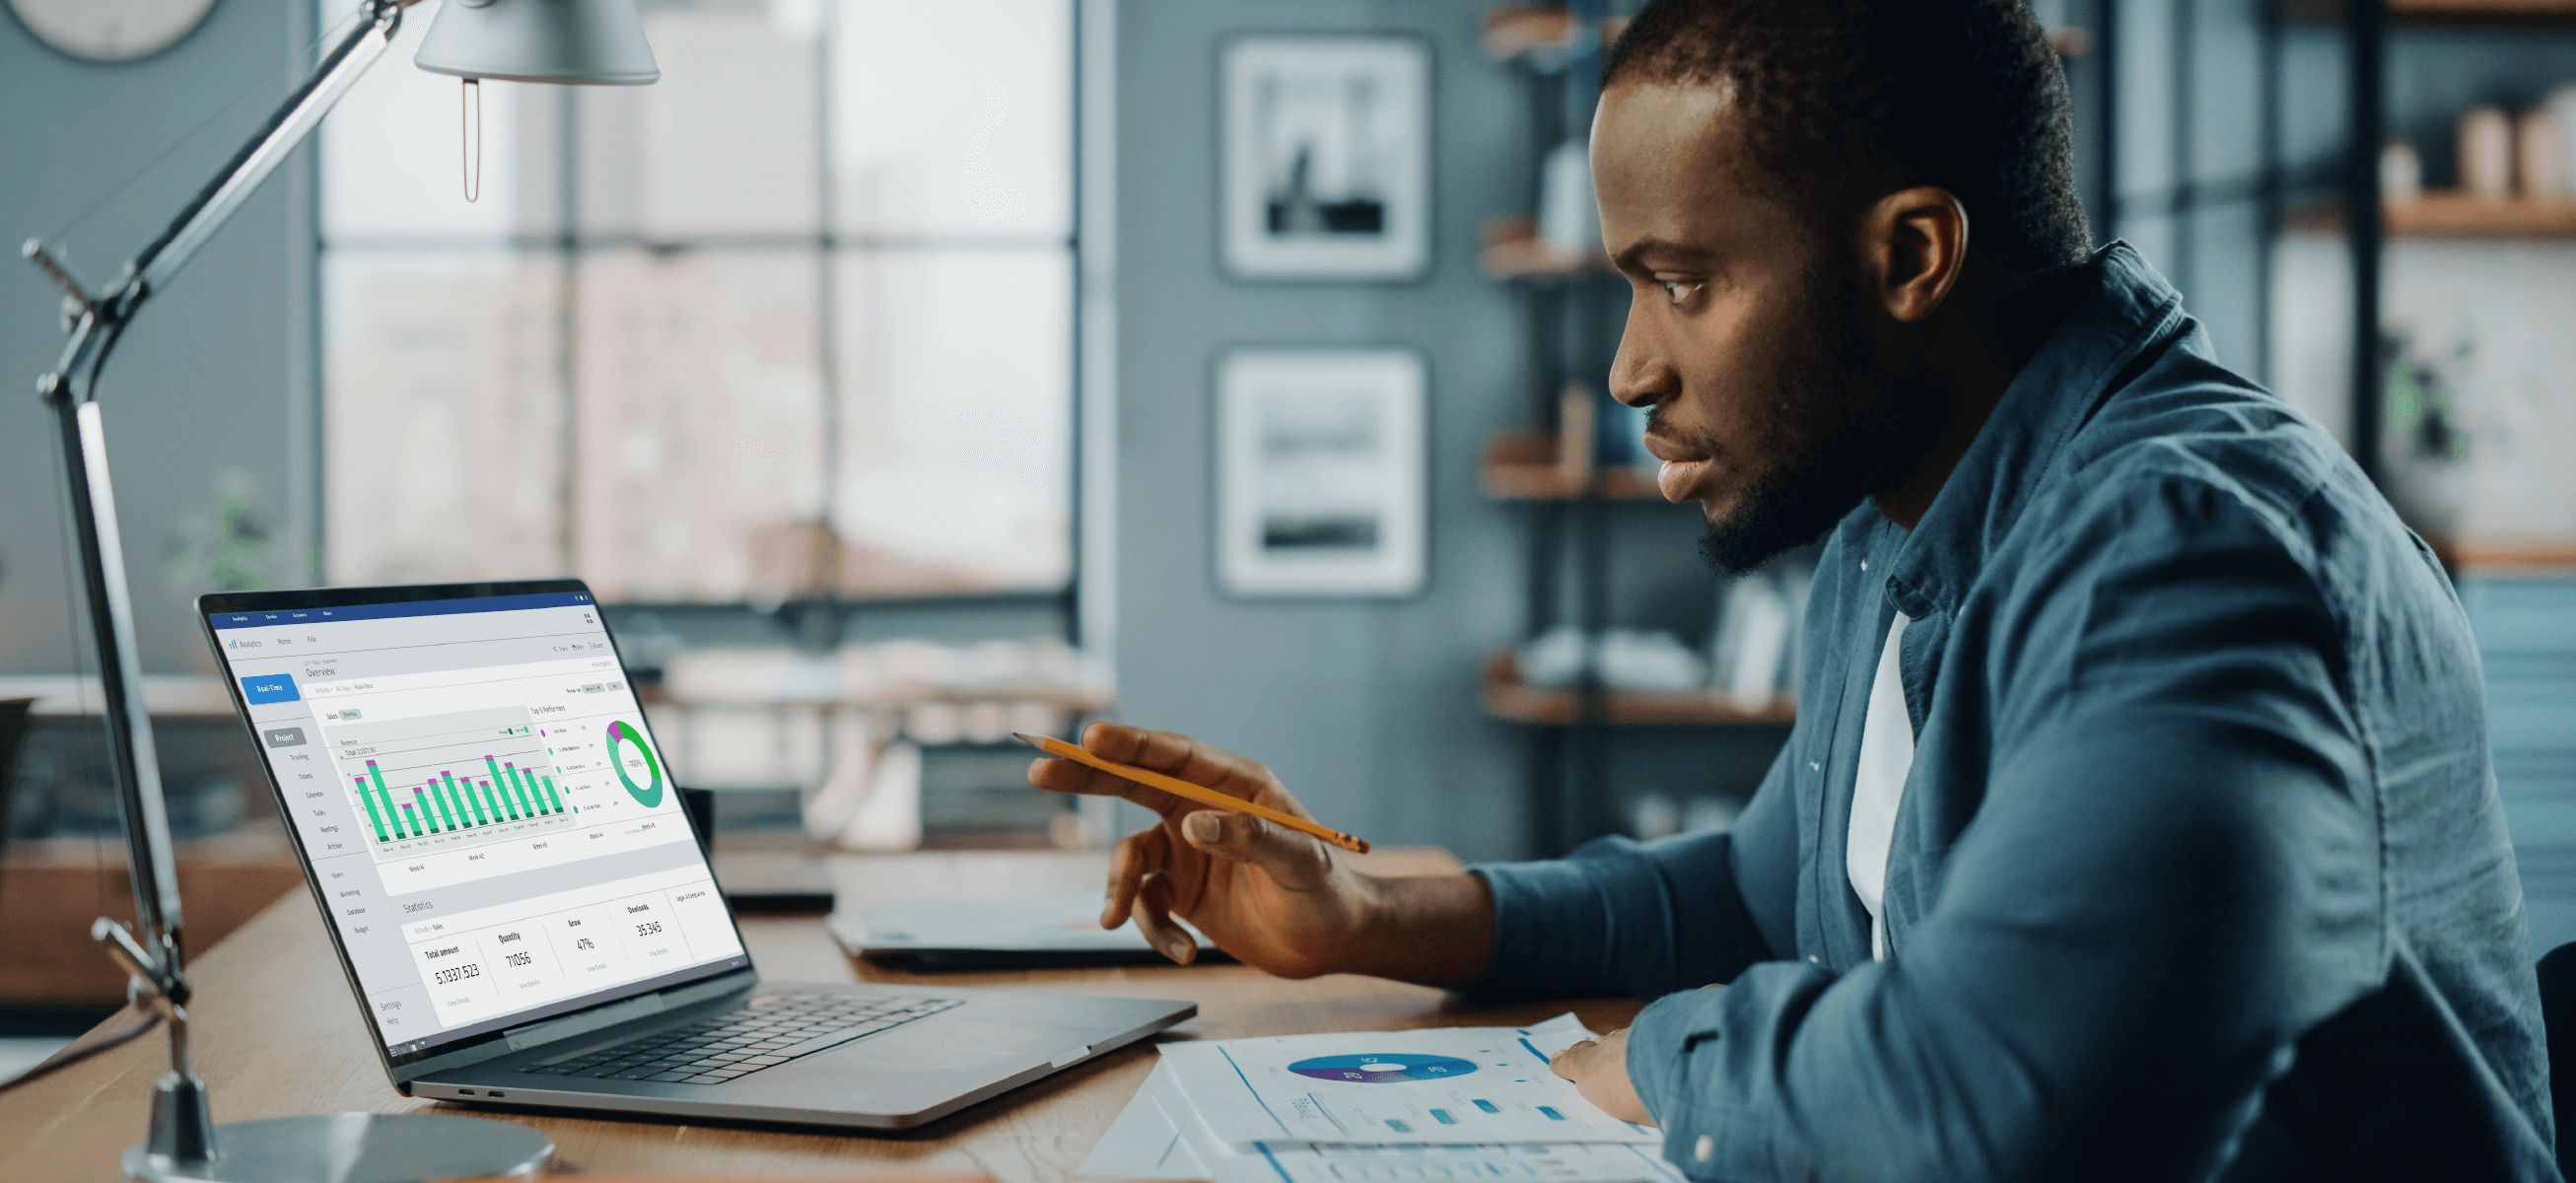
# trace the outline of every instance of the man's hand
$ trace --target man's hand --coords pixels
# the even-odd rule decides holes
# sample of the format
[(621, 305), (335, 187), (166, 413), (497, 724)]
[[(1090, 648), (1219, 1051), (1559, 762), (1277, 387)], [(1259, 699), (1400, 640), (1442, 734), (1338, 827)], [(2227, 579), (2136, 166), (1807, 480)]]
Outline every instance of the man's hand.
[[(1159, 813), (1160, 824), (1121, 840), (1112, 855), (1102, 927), (1115, 929), (1132, 917), (1149, 943), (1179, 964), (1195, 959), (1196, 944), (1172, 917), (1181, 917), (1238, 960), (1282, 977), (1303, 978), (1331, 972), (1363, 973), (1446, 987), (1469, 985), (1479, 976), (1490, 948), (1493, 922), (1491, 896), (1482, 878), (1466, 874), (1386, 879), (1357, 872), (1322, 841), (1261, 818), (1215, 809), (1067, 760), (1040, 758), (1029, 767), (1028, 780), (1042, 790), (1121, 797)], [(1172, 733), (1095, 723), (1084, 733), (1083, 747), (1104, 758), (1153, 770), (1302, 818), (1313, 817), (1264, 765)]]
[(1646, 1111), (1632, 1083), (1626, 1067), (1628, 1028), (1619, 1028), (1597, 1040), (1579, 1041), (1552, 1059), (1550, 1067), (1558, 1075), (1576, 1084), (1583, 1097), (1615, 1118), (1644, 1125), (1656, 1125), (1655, 1119)]
[[(1260, 818), (1217, 810), (1070, 761), (1043, 757), (1030, 766), (1029, 782), (1043, 790), (1120, 796), (1161, 814), (1161, 824), (1120, 841), (1112, 856), (1103, 928), (1116, 928), (1132, 916), (1149, 943), (1183, 965), (1195, 958), (1195, 941), (1171, 918), (1178, 914), (1239, 960), (1284, 977), (1309, 977), (1337, 970), (1368, 915), (1374, 881), (1339, 864), (1326, 843)], [(1138, 765), (1299, 817), (1312, 818), (1265, 766), (1175, 734), (1096, 723), (1085, 732), (1083, 747), (1109, 760)]]

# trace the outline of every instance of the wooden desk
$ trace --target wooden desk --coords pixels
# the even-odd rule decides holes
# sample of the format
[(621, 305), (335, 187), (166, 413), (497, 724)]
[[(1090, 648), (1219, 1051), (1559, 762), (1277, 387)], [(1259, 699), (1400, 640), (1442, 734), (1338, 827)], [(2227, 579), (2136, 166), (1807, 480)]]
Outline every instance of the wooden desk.
[[(475, 1109), (401, 1097), (387, 1081), (307, 891), (281, 900), (193, 962), (196, 1065), (210, 1086), (219, 1122), (347, 1110), (467, 1112), (522, 1122), (552, 1136), (566, 1171), (621, 1174), (842, 1175), (918, 1172), (986, 1173), (1005, 1183), (1055, 1183), (1068, 1178), (1147, 1075), (1156, 1054), (1149, 1045), (1135, 1045), (945, 1119), (917, 1133), (891, 1136), (690, 1123), (668, 1118), (607, 1119)], [(1195, 1000), (1202, 1012), (1165, 1038), (1204, 1039), (1321, 1031), (1531, 1023), (1568, 1009), (1568, 1004), (1468, 1005), (1435, 990), (1343, 975), (1292, 983), (1237, 965), (915, 975), (890, 972), (847, 957), (813, 917), (745, 917), (743, 934), (763, 975), (786, 980), (1024, 987), (1092, 995)], [(150, 1083), (166, 1066), (166, 1043), (156, 1034), (15, 1093), (0, 1094), (0, 1176), (19, 1183), (112, 1180), (122, 1148), (144, 1137)], [(830, 867), (843, 899), (883, 899), (932, 893), (1008, 894), (1097, 888), (1106, 870), (1097, 854), (942, 852), (841, 858)], [(1434, 873), (1459, 866), (1445, 851), (1381, 851), (1361, 864), (1383, 873)], [(1640, 1007), (1631, 1000), (1600, 1000), (1570, 1005), (1597, 1031), (1624, 1025)]]

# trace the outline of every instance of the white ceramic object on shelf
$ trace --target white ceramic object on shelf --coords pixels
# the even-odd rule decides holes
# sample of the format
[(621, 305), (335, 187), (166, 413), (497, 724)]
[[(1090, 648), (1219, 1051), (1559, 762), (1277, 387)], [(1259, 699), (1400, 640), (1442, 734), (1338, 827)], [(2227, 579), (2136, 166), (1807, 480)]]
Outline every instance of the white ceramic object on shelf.
[(2410, 142), (2401, 139), (2391, 141), (2384, 146), (2379, 161), (2380, 186), (2383, 203), (2392, 206), (2412, 205), (2422, 194), (2422, 170), (2420, 156)]
[(1601, 250), (1598, 216), (1588, 159), (1588, 145), (1582, 137), (1567, 138), (1548, 153), (1543, 169), (1538, 226), (1540, 240), (1560, 250), (1586, 256)]
[(841, 848), (857, 850), (906, 850), (918, 848), (922, 835), (923, 756), (919, 747), (904, 739), (888, 744), (877, 756), (866, 796), (837, 840)]
[(2552, 114), (2561, 138), (2562, 187), (2571, 198), (2576, 198), (2576, 82), (2564, 82), (2553, 88), (2543, 99), (2542, 107)]
[(2473, 197), (2483, 201), (2501, 202), (2510, 199), (2512, 192), (2512, 134), (2509, 120), (2499, 108), (2482, 106), (2465, 113), (2459, 121), (2457, 164), (2460, 187)]
[(2524, 112), (2518, 121), (2516, 129), (2516, 174), (2520, 196), (2527, 200), (2553, 205), (2565, 203), (2570, 195), (2564, 129), (2557, 117), (2545, 106)]

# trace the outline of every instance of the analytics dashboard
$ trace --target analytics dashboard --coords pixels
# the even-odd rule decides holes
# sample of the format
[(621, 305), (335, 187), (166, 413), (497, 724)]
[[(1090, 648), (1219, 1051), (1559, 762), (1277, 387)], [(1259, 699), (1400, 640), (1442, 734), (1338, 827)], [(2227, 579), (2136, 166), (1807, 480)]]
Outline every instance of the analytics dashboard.
[(219, 654), (229, 668), (367, 1006), (390, 1053), (410, 1053), (748, 962), (736, 930), (686, 822), (668, 770), (587, 593), (547, 594), (208, 615)]

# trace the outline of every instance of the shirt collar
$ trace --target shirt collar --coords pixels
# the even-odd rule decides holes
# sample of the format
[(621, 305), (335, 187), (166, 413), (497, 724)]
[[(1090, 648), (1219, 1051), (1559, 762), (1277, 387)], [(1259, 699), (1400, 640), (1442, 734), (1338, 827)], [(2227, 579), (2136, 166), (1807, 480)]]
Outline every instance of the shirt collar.
[(2073, 306), (2014, 379), (1910, 536), (1902, 542), (1888, 572), (1887, 596), (1896, 609), (1917, 620), (1956, 606), (1975, 580), (1989, 551), (2006, 537), (2057, 453), (2109, 392), (2114, 381), (2143, 350), (2179, 331), (2184, 321), (2180, 295), (2125, 242), (2114, 242), (2060, 279)]

